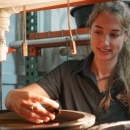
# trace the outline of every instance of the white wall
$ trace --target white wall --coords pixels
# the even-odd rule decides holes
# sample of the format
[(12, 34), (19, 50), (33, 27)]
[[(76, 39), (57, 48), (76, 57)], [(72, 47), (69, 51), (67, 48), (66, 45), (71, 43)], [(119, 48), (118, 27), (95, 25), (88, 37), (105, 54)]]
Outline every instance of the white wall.
[[(21, 52), (19, 55), (19, 50), (18, 48), (17, 52), (16, 52), (9, 54), (6, 55), (6, 61), (4, 62), (2, 62), (2, 109), (5, 109), (4, 101), (7, 93), (11, 90), (15, 88), (19, 88), (24, 86), (24, 61), (22, 55), (21, 57)], [(11, 14), (10, 20), (10, 24), (9, 29), (10, 31), (6, 33), (6, 43), (8, 47), (9, 45), (9, 43), (14, 41), (17, 40), (17, 33), (16, 29), (17, 21), (16, 23), (17, 16), (18, 15), (14, 14), (12, 16)], [(20, 33), (20, 30), (19, 31)]]

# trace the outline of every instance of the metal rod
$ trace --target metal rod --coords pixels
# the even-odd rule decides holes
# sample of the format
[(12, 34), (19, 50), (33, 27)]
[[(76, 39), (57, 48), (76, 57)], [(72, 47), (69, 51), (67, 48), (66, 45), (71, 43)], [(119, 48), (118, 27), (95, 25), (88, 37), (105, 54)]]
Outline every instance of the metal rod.
[[(70, 41), (70, 37), (69, 36), (67, 37), (66, 35), (65, 37), (61, 37), (47, 38), (41, 39), (31, 40), (27, 40), (28, 46), (31, 45), (35, 45), (44, 44), (55, 43), (53, 44), (58, 43), (69, 41)], [(82, 35), (78, 35), (78, 38), (77, 36), (73, 36), (74, 41), (89, 40), (91, 39), (89, 38), (91, 38), (89, 34), (84, 34)], [(24, 41), (21, 40), (19, 41), (11, 42), (9, 45), (9, 47), (14, 48), (18, 48), (22, 46), (22, 42)]]

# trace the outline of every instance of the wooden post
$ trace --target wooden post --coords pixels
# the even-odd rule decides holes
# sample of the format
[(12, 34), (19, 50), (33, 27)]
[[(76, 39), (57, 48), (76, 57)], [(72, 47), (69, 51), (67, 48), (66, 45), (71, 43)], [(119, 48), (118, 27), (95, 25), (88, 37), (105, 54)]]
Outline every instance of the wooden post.
[(0, 110), (2, 110), (2, 62), (0, 62)]

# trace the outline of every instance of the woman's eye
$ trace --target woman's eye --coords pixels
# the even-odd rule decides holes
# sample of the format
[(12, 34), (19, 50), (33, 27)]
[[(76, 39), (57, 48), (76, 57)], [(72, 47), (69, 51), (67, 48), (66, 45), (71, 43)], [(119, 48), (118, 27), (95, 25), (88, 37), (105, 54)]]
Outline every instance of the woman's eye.
[(99, 31), (95, 31), (96, 34), (101, 34), (101, 32)]
[(118, 34), (109, 34), (113, 37), (118, 37), (120, 35)]

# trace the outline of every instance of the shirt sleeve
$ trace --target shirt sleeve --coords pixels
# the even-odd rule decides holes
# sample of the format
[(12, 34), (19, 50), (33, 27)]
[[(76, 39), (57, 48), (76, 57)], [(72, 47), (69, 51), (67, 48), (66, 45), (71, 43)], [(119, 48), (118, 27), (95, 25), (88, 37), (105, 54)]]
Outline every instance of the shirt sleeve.
[(59, 97), (59, 93), (60, 95), (62, 81), (63, 75), (62, 75), (61, 76), (61, 71), (62, 69), (62, 74), (63, 74), (64, 69), (63, 66), (65, 65), (60, 65), (51, 71), (44, 77), (38, 80), (36, 83), (44, 89), (50, 97), (52, 99), (57, 100)]
[[(50, 97), (50, 98), (54, 100), (58, 100), (60, 96), (60, 98), (61, 98), (65, 92), (64, 91), (66, 88), (67, 90), (67, 92), (69, 88), (67, 87), (71, 87), (67, 84), (74, 84), (70, 82), (72, 82), (72, 73), (75, 69), (76, 67), (77, 69), (77, 66), (79, 62), (78, 62), (74, 60), (69, 60), (67, 61), (66, 61), (61, 64), (47, 74), (46, 77), (39, 79), (36, 83), (44, 89)], [(74, 80), (75, 82), (75, 79)]]

